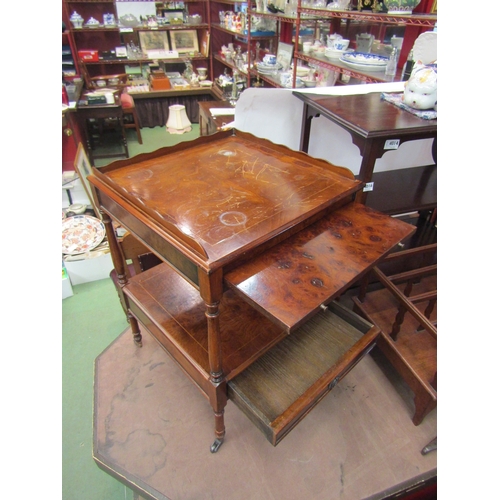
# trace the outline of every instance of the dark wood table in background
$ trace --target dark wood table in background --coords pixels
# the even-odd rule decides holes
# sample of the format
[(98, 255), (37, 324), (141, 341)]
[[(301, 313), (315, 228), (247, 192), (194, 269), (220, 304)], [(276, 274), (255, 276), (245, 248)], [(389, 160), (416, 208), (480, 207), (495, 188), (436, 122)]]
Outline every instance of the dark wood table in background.
[(211, 108), (215, 108), (219, 109), (224, 108), (231, 108), (230, 102), (225, 101), (198, 101), (199, 109), (199, 121), (200, 135), (203, 136), (210, 135), (223, 129), (224, 126), (234, 120), (234, 115), (223, 115), (213, 116), (210, 111)]
[[(76, 118), (80, 131), (80, 136), (85, 138), (86, 148), (90, 161), (93, 165), (95, 159), (102, 158), (124, 157), (128, 158), (129, 156), (127, 139), (126, 135), (126, 131), (123, 124), (123, 110), (119, 96), (115, 95), (115, 102), (112, 104), (78, 104), (76, 112)], [(88, 125), (88, 120), (103, 120), (110, 119), (115, 122), (115, 127), (120, 139), (121, 151), (109, 153), (94, 153), (92, 146), (92, 141)]]
[[(365, 183), (372, 181), (374, 168), (376, 160), (382, 157), (385, 152), (392, 150), (388, 145), (388, 141), (399, 141), (399, 145), (407, 141), (430, 138), (437, 139), (437, 120), (424, 120), (386, 101), (382, 100), (379, 92), (366, 94), (339, 96), (328, 96), (308, 94), (295, 91), (294, 95), (304, 102), (304, 108), (301, 133), (301, 151), (308, 152), (312, 118), (322, 115), (349, 132), (355, 145), (359, 148), (362, 158), (358, 179)], [(359, 192), (356, 200), (362, 203), (366, 202), (368, 192)], [(428, 176), (428, 171), (423, 174)], [(394, 171), (396, 176), (398, 171)]]

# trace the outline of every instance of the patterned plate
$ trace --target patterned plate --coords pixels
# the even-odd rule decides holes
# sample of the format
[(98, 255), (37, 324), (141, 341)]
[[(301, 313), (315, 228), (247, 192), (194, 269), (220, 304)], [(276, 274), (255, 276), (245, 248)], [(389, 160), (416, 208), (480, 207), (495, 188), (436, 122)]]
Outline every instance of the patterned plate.
[(343, 54), (340, 59), (346, 63), (350, 63), (359, 65), (376, 66), (383, 66), (387, 65), (389, 58), (386, 56), (368, 53), (354, 52)]
[(77, 215), (62, 220), (62, 253), (69, 255), (77, 255), (91, 250), (101, 243), (105, 235), (104, 225), (100, 220), (94, 217), (85, 215)]
[(380, 56), (375, 54), (367, 54), (354, 52), (354, 53), (345, 54), (340, 57), (340, 61), (348, 66), (361, 71), (373, 72), (378, 71), (384, 71), (390, 58), (384, 56)]

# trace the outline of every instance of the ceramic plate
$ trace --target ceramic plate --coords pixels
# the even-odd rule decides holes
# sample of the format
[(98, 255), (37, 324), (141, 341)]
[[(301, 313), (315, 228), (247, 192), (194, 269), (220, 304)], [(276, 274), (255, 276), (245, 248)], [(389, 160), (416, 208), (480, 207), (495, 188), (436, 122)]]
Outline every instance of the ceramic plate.
[(416, 40), (413, 47), (413, 51), (414, 61), (420, 61), (424, 64), (429, 64), (437, 60), (437, 32), (429, 31), (421, 34)]
[(325, 55), (328, 59), (332, 60), (339, 59), (343, 54), (350, 53), (354, 52), (353, 49), (340, 50), (326, 49), (325, 51)]
[(100, 244), (104, 238), (105, 232), (103, 222), (94, 217), (85, 215), (77, 215), (62, 220), (62, 253), (69, 255), (77, 255), (91, 250)]
[(389, 59), (387, 56), (378, 55), (376, 54), (356, 52), (348, 53), (341, 56), (341, 60), (346, 63), (354, 63), (359, 65), (370, 66), (386, 66)]
[(282, 69), (282, 65), (279, 63), (274, 64), (276, 65), (270, 65), (263, 63), (257, 63), (257, 70), (260, 72), (265, 73), (263, 72), (271, 73), (277, 70)]
[[(387, 65), (389, 58), (384, 56), (372, 54), (352, 53), (342, 55), (339, 59), (340, 61), (348, 66), (361, 71), (375, 72), (378, 71), (384, 71)], [(373, 58), (361, 57), (357, 60), (351, 56), (355, 55), (368, 56), (374, 56)]]

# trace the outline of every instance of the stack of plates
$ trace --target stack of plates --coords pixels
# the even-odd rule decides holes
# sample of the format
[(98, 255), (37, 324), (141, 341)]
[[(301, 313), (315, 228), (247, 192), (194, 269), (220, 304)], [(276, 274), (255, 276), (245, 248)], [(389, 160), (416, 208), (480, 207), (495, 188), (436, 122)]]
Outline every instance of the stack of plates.
[(353, 49), (340, 50), (336, 50), (332, 48), (326, 48), (325, 53), (325, 55), (328, 59), (333, 60), (339, 59), (343, 54), (355, 52), (354, 51)]
[(282, 65), (279, 63), (277, 63), (273, 65), (266, 64), (262, 62), (258, 62), (260, 63), (257, 63), (257, 71), (262, 74), (267, 75), (271, 75), (277, 71), (277, 70), (282, 69)]
[(341, 62), (349, 66), (362, 71), (384, 71), (387, 64), (389, 60), (389, 57), (375, 54), (356, 52), (352, 52), (343, 54), (340, 58)]

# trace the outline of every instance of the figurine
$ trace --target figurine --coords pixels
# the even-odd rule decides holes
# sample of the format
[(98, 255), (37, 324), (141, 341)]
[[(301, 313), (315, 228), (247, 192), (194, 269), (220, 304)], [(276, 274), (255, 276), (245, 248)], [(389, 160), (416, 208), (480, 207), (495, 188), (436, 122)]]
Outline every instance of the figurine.
[(409, 79), (406, 83), (403, 98), (403, 102), (412, 108), (420, 110), (437, 109), (437, 64), (428, 65), (416, 64)]

